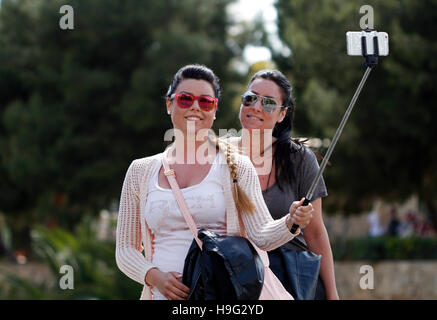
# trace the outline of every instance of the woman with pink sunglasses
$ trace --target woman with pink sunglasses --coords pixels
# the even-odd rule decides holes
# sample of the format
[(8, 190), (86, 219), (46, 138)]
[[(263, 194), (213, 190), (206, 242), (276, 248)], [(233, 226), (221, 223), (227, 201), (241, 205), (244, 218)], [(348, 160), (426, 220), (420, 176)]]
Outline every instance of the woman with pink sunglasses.
[(180, 69), (175, 75), (166, 95), (166, 110), (172, 121), (176, 140), (162, 153), (133, 161), (127, 171), (122, 189), (117, 227), (116, 248), (116, 261), (118, 266), (127, 276), (144, 285), (141, 299), (162, 299), (183, 300), (189, 296), (189, 289), (180, 281), (185, 259), (193, 237), (179, 209), (162, 167), (162, 158), (173, 159), (171, 166), (197, 227), (211, 230), (219, 234), (240, 235), (239, 216), (241, 217), (248, 236), (257, 246), (264, 250), (272, 250), (291, 240), (299, 233), (299, 228), (294, 235), (289, 231), (294, 222), (304, 229), (311, 219), (313, 210), (312, 206), (300, 207), (297, 201), (288, 208), (281, 219), (273, 220), (264, 202), (256, 171), (249, 158), (239, 154), (231, 145), (220, 139), (200, 134), (204, 130), (209, 130), (214, 121), (220, 95), (219, 80), (212, 71), (204, 66), (196, 65), (189, 65)]

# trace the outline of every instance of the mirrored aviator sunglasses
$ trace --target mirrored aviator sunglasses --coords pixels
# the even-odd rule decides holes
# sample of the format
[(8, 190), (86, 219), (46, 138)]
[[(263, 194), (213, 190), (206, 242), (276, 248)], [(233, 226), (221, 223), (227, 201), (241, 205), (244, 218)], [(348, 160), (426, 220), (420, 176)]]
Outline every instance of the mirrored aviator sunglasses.
[(195, 96), (191, 94), (187, 93), (176, 93), (171, 95), (170, 99), (176, 98), (177, 105), (181, 108), (188, 108), (192, 106), (197, 99), (200, 108), (205, 111), (212, 111), (217, 104), (218, 100), (218, 98), (214, 98), (209, 96)]
[(244, 107), (253, 106), (261, 97), (261, 103), (262, 107), (265, 112), (270, 114), (274, 112), (279, 106), (277, 102), (272, 98), (268, 97), (260, 96), (250, 91), (245, 93), (242, 96), (242, 103)]

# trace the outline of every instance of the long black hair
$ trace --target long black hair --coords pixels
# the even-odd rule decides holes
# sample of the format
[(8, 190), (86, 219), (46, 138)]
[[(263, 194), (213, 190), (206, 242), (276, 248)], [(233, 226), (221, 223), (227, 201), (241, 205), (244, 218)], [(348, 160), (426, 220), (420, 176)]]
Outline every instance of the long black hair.
[[(288, 184), (296, 178), (296, 167), (302, 164), (304, 152), (304, 141), (292, 138), (292, 134), (294, 114), (295, 105), (292, 96), (292, 88), (290, 83), (286, 77), (281, 72), (277, 70), (264, 69), (254, 74), (249, 83), (248, 88), (254, 80), (258, 78), (261, 78), (272, 81), (280, 87), (282, 95), (283, 108), (287, 108), (285, 117), (282, 122), (279, 122), (274, 126), (272, 134), (277, 140), (273, 143), (276, 145), (276, 149), (274, 153), (275, 169), (275, 176), (277, 184), (281, 191), (283, 191), (283, 184)], [(292, 161), (292, 157), (294, 157), (297, 156), (299, 161)]]

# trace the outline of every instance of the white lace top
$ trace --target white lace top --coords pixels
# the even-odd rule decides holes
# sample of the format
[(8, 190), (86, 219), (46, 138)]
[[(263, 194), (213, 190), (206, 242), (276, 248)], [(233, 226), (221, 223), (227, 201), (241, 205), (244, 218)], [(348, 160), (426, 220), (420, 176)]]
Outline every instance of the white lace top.
[[(188, 226), (181, 212), (171, 189), (165, 189), (159, 186), (158, 179), (158, 175), (160, 167), (157, 167), (152, 176), (149, 183), (148, 194), (148, 200), (145, 206), (145, 219), (154, 237), (154, 251), (152, 259), (152, 263), (160, 270), (164, 272), (174, 271), (183, 274), (184, 261), (193, 239), (193, 235)], [(216, 157), (206, 177), (198, 184), (186, 188), (180, 189), (183, 195), (191, 215), (192, 215), (198, 229), (204, 228), (220, 234), (226, 235), (226, 202), (221, 181), (221, 177), (226, 166), (219, 165)], [(156, 300), (166, 299), (157, 288), (153, 288), (154, 298)]]

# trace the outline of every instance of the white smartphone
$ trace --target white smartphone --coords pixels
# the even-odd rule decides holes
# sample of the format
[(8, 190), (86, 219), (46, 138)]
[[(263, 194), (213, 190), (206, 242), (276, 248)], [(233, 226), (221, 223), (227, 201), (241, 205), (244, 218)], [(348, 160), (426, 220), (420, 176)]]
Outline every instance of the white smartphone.
[(378, 40), (378, 46), (379, 56), (387, 56), (389, 52), (388, 38), (388, 34), (385, 32), (369, 31), (371, 32), (361, 31), (346, 31), (347, 50), (347, 54), (351, 56), (362, 56), (362, 37), (365, 36), (366, 44), (367, 54), (374, 54), (375, 51), (374, 46), (374, 42), (373, 38), (376, 36)]

